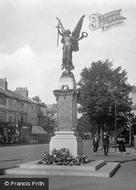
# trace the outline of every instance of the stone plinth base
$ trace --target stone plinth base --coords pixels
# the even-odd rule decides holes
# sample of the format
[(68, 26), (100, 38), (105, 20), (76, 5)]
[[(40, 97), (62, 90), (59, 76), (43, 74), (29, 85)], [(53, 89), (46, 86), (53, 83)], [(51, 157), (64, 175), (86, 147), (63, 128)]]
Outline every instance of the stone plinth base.
[(69, 149), (70, 153), (74, 156), (75, 156), (79, 155), (83, 153), (83, 144), (82, 140), (80, 136), (74, 134), (74, 132), (70, 131), (58, 131), (60, 132), (56, 132), (55, 136), (52, 137), (49, 145), (49, 149), (50, 153), (55, 149), (59, 150), (63, 148), (65, 148)]
[(110, 177), (117, 171), (120, 166), (120, 163), (116, 162), (107, 162), (104, 160), (94, 160), (96, 161), (91, 161), (88, 163), (80, 166), (72, 165), (74, 166), (64, 165), (46, 165), (38, 164), (38, 161), (34, 161), (22, 164), (18, 167), (7, 169), (4, 170), (3, 174), (8, 175), (12, 175), (23, 176), (21, 175), (28, 176), (26, 175), (35, 176), (79, 176), (92, 177), (90, 176), (99, 177)]

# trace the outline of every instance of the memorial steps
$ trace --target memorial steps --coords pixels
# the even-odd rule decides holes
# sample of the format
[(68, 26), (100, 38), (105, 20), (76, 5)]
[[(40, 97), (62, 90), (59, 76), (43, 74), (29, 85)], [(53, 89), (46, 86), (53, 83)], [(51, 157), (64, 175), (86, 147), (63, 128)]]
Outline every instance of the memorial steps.
[(94, 161), (90, 161), (89, 163), (78, 166), (74, 165), (73, 166), (55, 165), (46, 165), (38, 164), (38, 161), (26, 162), (28, 163), (21, 164), (15, 168), (5, 169), (4, 174), (7, 175), (21, 175), (42, 176), (40, 175), (49, 176), (78, 176), (103, 177), (107, 177), (105, 178), (111, 177), (114, 175), (119, 168), (120, 167), (120, 163), (118, 162), (108, 162), (104, 160), (92, 160)]

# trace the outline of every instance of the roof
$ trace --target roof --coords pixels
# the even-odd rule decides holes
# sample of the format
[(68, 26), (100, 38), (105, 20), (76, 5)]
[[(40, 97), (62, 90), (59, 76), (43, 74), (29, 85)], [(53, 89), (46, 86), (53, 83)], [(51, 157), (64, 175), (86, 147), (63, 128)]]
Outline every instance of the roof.
[(17, 99), (22, 101), (26, 101), (32, 103), (37, 103), (35, 101), (29, 98), (25, 97), (14, 91), (8, 90), (10, 89), (4, 90), (1, 88), (0, 89), (0, 93), (1, 93), (9, 97)]
[(40, 126), (33, 126), (32, 128), (32, 132), (30, 133), (35, 134), (47, 134), (47, 132)]

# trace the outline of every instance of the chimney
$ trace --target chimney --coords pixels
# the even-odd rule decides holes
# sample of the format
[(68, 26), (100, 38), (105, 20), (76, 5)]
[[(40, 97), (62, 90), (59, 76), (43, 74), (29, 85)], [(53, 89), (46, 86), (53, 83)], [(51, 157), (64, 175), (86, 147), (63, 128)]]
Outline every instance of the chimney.
[(28, 91), (26, 87), (17, 87), (15, 91), (16, 92), (21, 95), (28, 98)]
[(7, 89), (8, 84), (5, 77), (4, 79), (0, 79), (0, 88), (4, 90), (8, 90)]

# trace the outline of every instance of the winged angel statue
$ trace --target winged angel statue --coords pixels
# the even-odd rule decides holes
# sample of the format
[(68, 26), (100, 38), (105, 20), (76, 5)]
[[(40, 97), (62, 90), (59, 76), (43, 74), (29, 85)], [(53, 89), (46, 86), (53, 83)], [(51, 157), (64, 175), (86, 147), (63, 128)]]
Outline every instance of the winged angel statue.
[(63, 49), (62, 47), (63, 51), (62, 64), (62, 70), (65, 69), (66, 71), (70, 71), (74, 69), (74, 67), (72, 61), (72, 55), (73, 51), (75, 52), (79, 50), (78, 43), (79, 40), (83, 39), (83, 38), (88, 36), (89, 35), (85, 32), (82, 32), (81, 36), (80, 37), (80, 33), (84, 17), (86, 16), (84, 15), (83, 15), (78, 22), (75, 28), (71, 34), (71, 31), (69, 30), (65, 30), (59, 18), (58, 17), (56, 18), (58, 21), (58, 27), (57, 25), (58, 32), (57, 47), (58, 45), (59, 35), (63, 36), (62, 37), (61, 42), (63, 45)]

